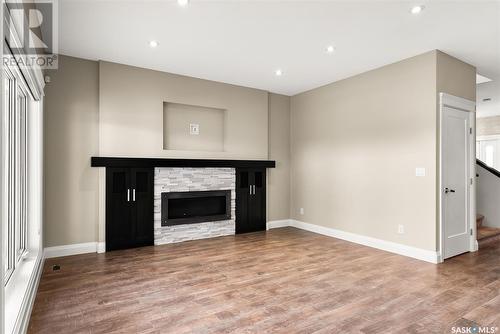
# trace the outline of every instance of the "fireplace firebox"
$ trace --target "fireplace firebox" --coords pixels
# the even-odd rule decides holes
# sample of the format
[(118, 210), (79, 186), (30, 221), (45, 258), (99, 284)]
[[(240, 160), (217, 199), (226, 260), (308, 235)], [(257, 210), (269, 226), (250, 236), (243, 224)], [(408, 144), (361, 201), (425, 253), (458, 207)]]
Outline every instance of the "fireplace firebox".
[(161, 222), (162, 226), (168, 226), (227, 220), (231, 219), (231, 190), (216, 190), (214, 191), (201, 191), (179, 192), (165, 192), (161, 194)]

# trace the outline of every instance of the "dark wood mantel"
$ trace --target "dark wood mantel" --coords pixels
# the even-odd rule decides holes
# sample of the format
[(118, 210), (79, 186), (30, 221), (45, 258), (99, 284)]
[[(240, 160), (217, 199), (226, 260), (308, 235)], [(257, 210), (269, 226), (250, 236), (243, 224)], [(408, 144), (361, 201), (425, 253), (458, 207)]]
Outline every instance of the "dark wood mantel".
[(214, 159), (188, 159), (166, 158), (140, 158), (118, 157), (91, 157), (91, 167), (123, 167), (130, 168), (153, 167), (194, 167), (207, 168), (211, 167), (246, 168), (275, 168), (276, 162), (272, 160), (236, 160)]

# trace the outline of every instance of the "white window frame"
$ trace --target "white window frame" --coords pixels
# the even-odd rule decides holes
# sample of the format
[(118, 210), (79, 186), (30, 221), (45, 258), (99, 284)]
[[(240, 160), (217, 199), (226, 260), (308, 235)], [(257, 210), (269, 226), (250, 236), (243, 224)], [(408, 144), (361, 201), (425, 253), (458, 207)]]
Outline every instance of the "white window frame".
[(17, 180), (18, 192), (18, 219), (15, 228), (15, 244), (16, 266), (26, 255), (27, 251), (28, 229), (28, 169), (28, 98), (29, 94), (23, 80), (17, 80), (16, 85), (16, 119), (19, 123), (17, 148), (18, 176)]
[(9, 101), (7, 110), (5, 110), (8, 124), (7, 147), (7, 208), (7, 253), (5, 257), (7, 263), (6, 270), (4, 274), (4, 286), (7, 285), (22, 261), (27, 256), (28, 250), (28, 173), (28, 128), (28, 100), (32, 97), (26, 85), (24, 78), (18, 69), (12, 68), (4, 67), (3, 74), (8, 80), (9, 88)]
[(6, 263), (6, 269), (4, 273), (4, 284), (6, 285), (14, 271), (15, 263), (13, 249), (11, 246), (14, 242), (14, 228), (13, 224), (14, 220), (13, 216), (15, 211), (13, 208), (14, 197), (12, 183), (14, 178), (12, 174), (13, 170), (12, 166), (13, 162), (12, 156), (13, 148), (12, 149), (13, 144), (11, 140), (11, 129), (13, 126), (12, 112), (11, 111), (13, 103), (13, 93), (15, 90), (15, 80), (13, 75), (8, 68), (4, 68), (3, 74), (7, 80), (7, 83), (9, 87), (8, 92), (8, 107), (5, 111), (7, 124), (6, 128), (7, 132), (6, 155), (7, 164), (6, 162), (7, 172), (6, 170), (7, 177), (6, 181), (7, 195), (7, 205), (6, 210), (7, 214), (6, 229), (4, 230), (7, 234), (7, 252), (4, 256)]
[[(483, 136), (477, 136), (476, 139), (476, 158), (477, 158), (481, 160), (485, 163), (486, 163), (485, 159), (481, 159), (481, 156), (483, 152), (482, 149), (482, 142), (487, 141), (498, 141), (497, 145), (497, 149), (500, 150), (500, 135), (487, 135)], [(496, 166), (489, 166), (498, 169), (500, 168), (500, 157), (497, 156), (496, 162)], [(500, 151), (495, 154), (500, 155)]]

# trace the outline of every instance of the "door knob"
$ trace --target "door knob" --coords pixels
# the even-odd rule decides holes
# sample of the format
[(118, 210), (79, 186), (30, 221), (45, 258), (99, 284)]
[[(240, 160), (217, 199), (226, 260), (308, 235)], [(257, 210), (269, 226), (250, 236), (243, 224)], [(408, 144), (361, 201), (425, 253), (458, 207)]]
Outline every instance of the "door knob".
[(445, 188), (445, 194), (451, 193), (455, 193), (455, 190), (453, 189)]

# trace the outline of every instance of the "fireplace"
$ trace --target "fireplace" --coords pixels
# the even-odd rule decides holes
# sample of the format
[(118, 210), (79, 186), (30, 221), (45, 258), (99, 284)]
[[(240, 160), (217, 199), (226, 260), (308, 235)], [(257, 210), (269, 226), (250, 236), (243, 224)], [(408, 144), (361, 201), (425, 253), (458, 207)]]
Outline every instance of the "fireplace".
[(231, 219), (231, 190), (216, 190), (212, 191), (169, 192), (161, 192), (161, 226), (167, 226), (189, 224), (227, 220)]

